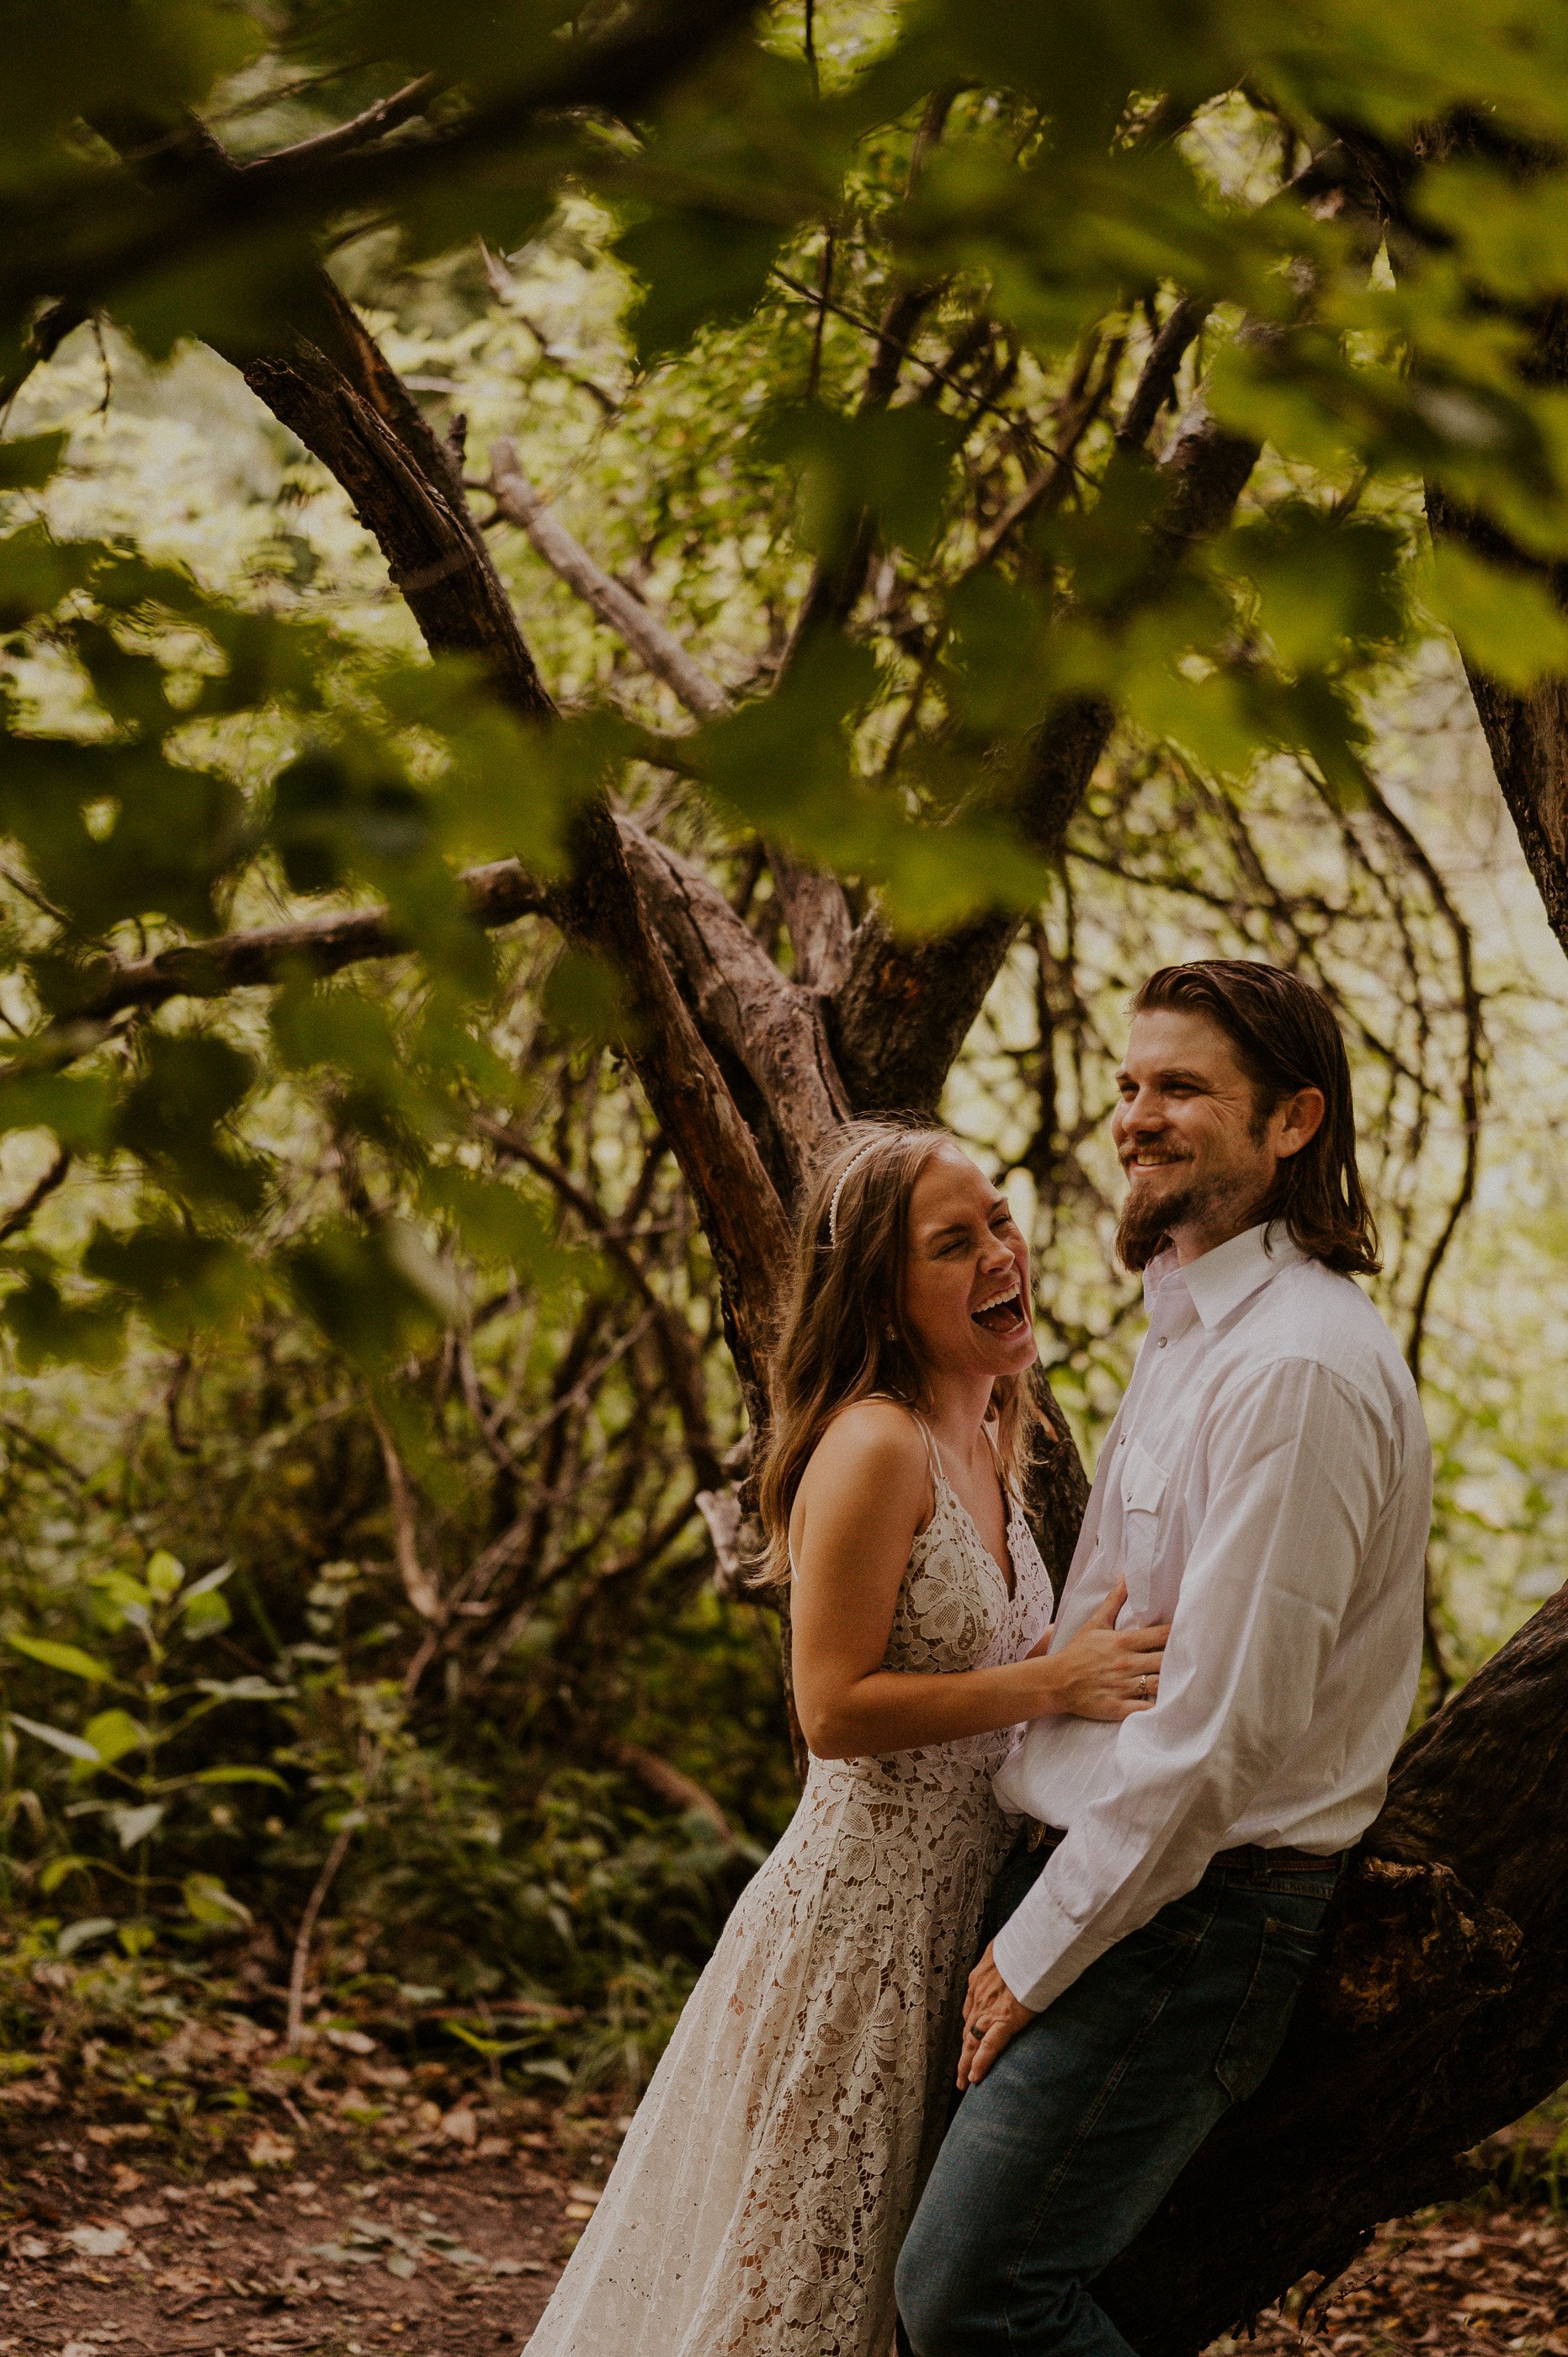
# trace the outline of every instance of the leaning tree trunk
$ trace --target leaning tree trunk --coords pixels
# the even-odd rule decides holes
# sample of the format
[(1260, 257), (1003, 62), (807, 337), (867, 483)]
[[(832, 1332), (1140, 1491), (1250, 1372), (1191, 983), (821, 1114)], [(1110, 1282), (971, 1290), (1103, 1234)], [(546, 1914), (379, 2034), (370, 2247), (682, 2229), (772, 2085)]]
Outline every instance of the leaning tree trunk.
[[(1335, 1905), (1330, 1943), (1285, 2050), (1262, 2090), (1212, 2139), (1105, 2286), (1114, 2313), (1148, 2357), (1180, 2357), (1283, 2291), (1305, 2270), (1337, 2270), (1377, 2222), (1464, 2182), (1458, 2156), (1568, 2075), (1568, 1998), (1558, 1966), (1568, 1930), (1568, 1843), (1554, 1803), (1568, 1754), (1568, 1606), (1551, 1605), (1402, 1753), (1389, 1800)], [(503, 862), (468, 880), (481, 922), (532, 910), (622, 962), (638, 1025), (628, 1055), (691, 1189), (721, 1276), (726, 1327), (753, 1417), (765, 1413), (760, 1357), (788, 1250), (788, 1211), (810, 1157), (843, 1114), (901, 1102), (930, 1106), (1006, 951), (1011, 922), (984, 917), (950, 939), (910, 947), (867, 916), (852, 932), (839, 888), (775, 856), (776, 880), (795, 940), (795, 974), (786, 975), (702, 873), (601, 802), (585, 815), (568, 884), (542, 888)], [(550, 703), (449, 459), (353, 315), (324, 279), (286, 350), (237, 356), (255, 391), (331, 469), (380, 543), (431, 648), (477, 654), (514, 711), (544, 717)], [(1480, 681), (1477, 695), (1503, 785), (1554, 923), (1568, 942), (1568, 695), (1555, 686), (1511, 702)], [(1152, 589), (1231, 513), (1257, 456), (1199, 412), (1163, 458), (1168, 501), (1147, 545)], [(189, 971), (166, 953), (118, 977), (141, 1000), (270, 976), (287, 945), (334, 965), (397, 948), (381, 916), (206, 943)], [(1056, 851), (1115, 722), (1110, 706), (1086, 700), (1061, 712), (1032, 747), (1017, 817), (1036, 845)], [(1064, 1566), (1084, 1503), (1082, 1471), (1058, 1416), (1038, 1502), (1053, 1567)], [(1120, 425), (1118, 453), (1133, 465), (1199, 312), (1187, 306), (1156, 350)], [(161, 140), (134, 140), (161, 167), (220, 178), (231, 167), (206, 134), (165, 124)], [(861, 530), (838, 571), (812, 584), (804, 623), (852, 605), (871, 548)], [(867, 401), (886, 400), (898, 339), (889, 327), (866, 385)]]

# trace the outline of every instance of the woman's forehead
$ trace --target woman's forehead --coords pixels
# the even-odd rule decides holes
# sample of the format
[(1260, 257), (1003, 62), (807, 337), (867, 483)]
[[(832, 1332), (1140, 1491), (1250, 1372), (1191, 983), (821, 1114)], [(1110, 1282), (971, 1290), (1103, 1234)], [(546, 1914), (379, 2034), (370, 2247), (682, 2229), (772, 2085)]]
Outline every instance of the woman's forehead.
[(979, 1168), (958, 1146), (944, 1145), (934, 1153), (918, 1176), (911, 1196), (910, 1213), (913, 1223), (922, 1227), (938, 1227), (949, 1221), (986, 1214), (999, 1199), (997, 1190)]

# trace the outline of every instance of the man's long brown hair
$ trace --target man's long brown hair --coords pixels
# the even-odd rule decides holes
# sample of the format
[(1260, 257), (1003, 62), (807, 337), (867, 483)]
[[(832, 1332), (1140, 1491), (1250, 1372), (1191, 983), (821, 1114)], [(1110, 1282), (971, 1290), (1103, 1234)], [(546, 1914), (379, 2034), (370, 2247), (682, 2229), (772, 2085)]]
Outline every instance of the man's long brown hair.
[(1144, 982), (1132, 1003), (1133, 1013), (1174, 1008), (1205, 1017), (1228, 1038), (1254, 1091), (1256, 1119), (1262, 1124), (1287, 1096), (1310, 1086), (1322, 1092), (1325, 1118), (1311, 1141), (1280, 1164), (1276, 1183), (1252, 1214), (1253, 1222), (1280, 1220), (1300, 1251), (1343, 1273), (1375, 1274), (1381, 1265), (1377, 1231), (1357, 1168), (1355, 1115), (1348, 1061), (1337, 1020), (1323, 994), (1296, 976), (1264, 963), (1243, 960), (1208, 960), (1159, 969)]
[[(918, 1178), (934, 1155), (951, 1141), (944, 1131), (891, 1120), (846, 1125), (814, 1173), (801, 1211), (789, 1296), (770, 1360), (771, 1426), (759, 1475), (758, 1501), (767, 1544), (757, 1576), (760, 1585), (789, 1577), (789, 1520), (807, 1462), (832, 1417), (846, 1406), (873, 1394), (893, 1397), (918, 1411), (927, 1399), (923, 1367), (902, 1306), (910, 1201)], [(1023, 1487), (1040, 1415), (1026, 1374), (998, 1379), (993, 1389), (999, 1455), (1009, 1480)], [(830, 1234), (829, 1211), (844, 1172), (849, 1174), (838, 1199), (834, 1234)]]

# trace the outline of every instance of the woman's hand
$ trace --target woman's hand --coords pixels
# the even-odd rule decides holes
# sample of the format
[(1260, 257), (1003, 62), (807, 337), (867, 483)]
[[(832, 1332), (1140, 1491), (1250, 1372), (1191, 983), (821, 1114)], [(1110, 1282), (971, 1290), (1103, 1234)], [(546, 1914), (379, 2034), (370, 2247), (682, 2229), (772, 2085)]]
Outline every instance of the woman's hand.
[(1065, 1645), (1047, 1652), (1047, 1638), (1032, 1656), (1048, 1674), (1042, 1680), (1042, 1698), (1036, 1716), (1052, 1712), (1101, 1721), (1119, 1721), (1154, 1706), (1169, 1624), (1118, 1631), (1113, 1624), (1126, 1599), (1126, 1584), (1122, 1581)]

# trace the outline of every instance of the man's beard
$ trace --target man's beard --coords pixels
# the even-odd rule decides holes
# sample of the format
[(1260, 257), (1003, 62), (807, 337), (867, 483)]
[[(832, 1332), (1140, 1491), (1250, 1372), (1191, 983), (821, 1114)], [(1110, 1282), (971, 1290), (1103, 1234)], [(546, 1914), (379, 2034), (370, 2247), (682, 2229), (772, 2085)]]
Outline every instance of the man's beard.
[(1135, 1176), (1132, 1180), (1115, 1235), (1115, 1249), (1123, 1265), (1132, 1273), (1140, 1273), (1168, 1242), (1171, 1229), (1207, 1211), (1216, 1197), (1226, 1191), (1222, 1184), (1195, 1182), (1155, 1199), (1147, 1188), (1141, 1188)]

